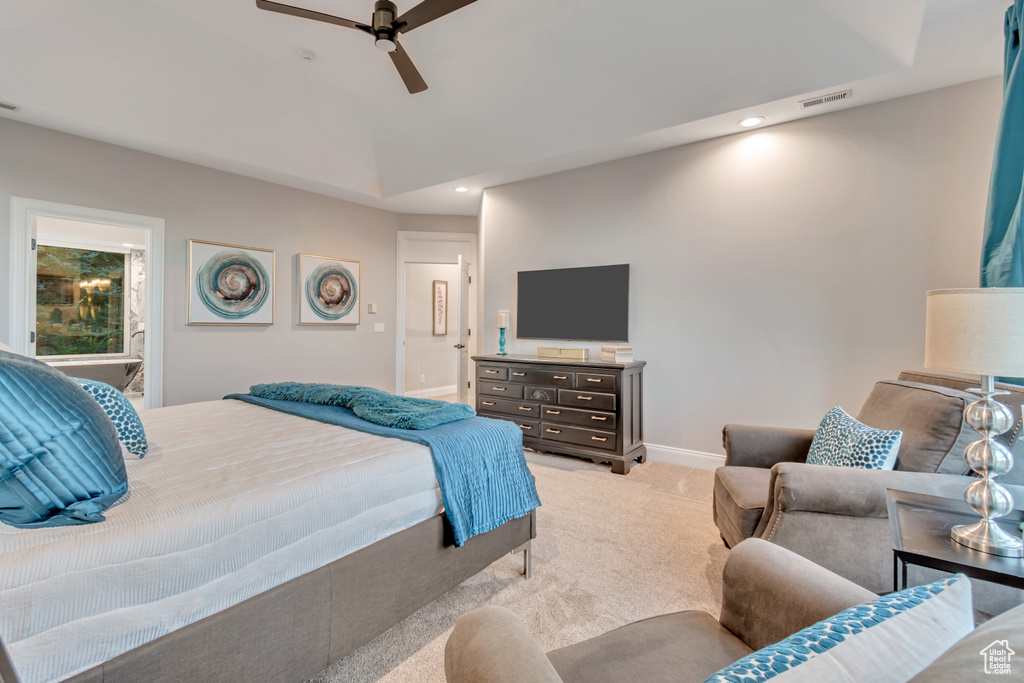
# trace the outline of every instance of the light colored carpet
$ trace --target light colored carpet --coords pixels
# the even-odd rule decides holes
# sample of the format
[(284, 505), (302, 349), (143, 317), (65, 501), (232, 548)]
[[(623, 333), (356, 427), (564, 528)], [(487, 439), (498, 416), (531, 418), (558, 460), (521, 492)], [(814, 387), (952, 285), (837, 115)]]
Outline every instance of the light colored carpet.
[(519, 615), (545, 651), (574, 643), (636, 620), (673, 611), (696, 609), (719, 615), (722, 570), (727, 552), (711, 517), (712, 472), (653, 462), (635, 466), (628, 476), (612, 475), (609, 468), (578, 459), (532, 453), (526, 455), (543, 504), (538, 513), (538, 536), (533, 543), (533, 576), (527, 581), (522, 575), (522, 553), (503, 558), (312, 679), (313, 683), (391, 682), (444, 683), (443, 650), (457, 617), (487, 603), (505, 606)]

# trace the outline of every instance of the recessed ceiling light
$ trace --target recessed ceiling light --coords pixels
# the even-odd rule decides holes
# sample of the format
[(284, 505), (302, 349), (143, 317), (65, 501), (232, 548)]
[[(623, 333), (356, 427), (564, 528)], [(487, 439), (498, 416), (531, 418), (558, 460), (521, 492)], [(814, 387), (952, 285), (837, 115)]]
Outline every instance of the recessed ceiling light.
[(753, 127), (761, 124), (765, 122), (765, 118), (760, 116), (754, 116), (745, 118), (738, 122), (738, 125), (742, 127), (747, 128)]
[(307, 49), (299, 49), (296, 53), (300, 60), (311, 62), (316, 60), (318, 56), (315, 52)]
[(463, 186), (459, 186), (454, 188), (454, 191), (462, 193), (463, 192), (468, 192), (468, 187)]
[(131, 247), (135, 246), (131, 243), (122, 243), (122, 245), (120, 246), (127, 247)]

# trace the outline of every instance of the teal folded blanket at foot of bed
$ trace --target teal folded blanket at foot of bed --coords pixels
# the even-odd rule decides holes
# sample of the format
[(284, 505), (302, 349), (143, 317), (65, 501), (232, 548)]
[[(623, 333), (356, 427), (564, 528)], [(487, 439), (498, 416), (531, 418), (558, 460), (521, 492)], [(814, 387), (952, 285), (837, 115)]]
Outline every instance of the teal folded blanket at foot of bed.
[[(233, 394), (225, 397), (318, 421), (381, 436), (427, 445), (430, 449), (447, 516), (458, 547), (471, 537), (489, 531), (509, 520), (521, 517), (540, 506), (533, 476), (528, 469), (523, 451), (521, 430), (511, 422), (475, 416), (471, 408), (463, 404), (450, 404), (466, 417), (419, 429), (399, 428), (368, 421), (344, 405), (297, 399), (285, 400), (249, 394)], [(256, 385), (252, 389), (265, 393), (264, 387), (289, 387), (280, 395), (328, 397), (340, 402), (343, 396), (362, 393), (348, 390), (366, 388), (329, 385), (289, 385)], [(420, 424), (439, 419), (440, 412), (431, 416), (428, 411), (418, 410), (404, 418), (396, 412), (401, 401), (414, 401), (423, 409), (422, 402), (443, 403), (438, 401), (392, 397), (400, 401), (390, 402), (382, 412), (399, 424)], [(362, 409), (365, 414), (373, 403), (367, 400)], [(441, 406), (450, 417), (454, 412)]]
[(475, 411), (469, 406), (464, 404), (399, 396), (368, 387), (313, 383), (280, 382), (250, 386), (250, 395), (263, 398), (344, 407), (350, 409), (359, 417), (375, 424), (402, 429), (422, 430), (475, 416)]

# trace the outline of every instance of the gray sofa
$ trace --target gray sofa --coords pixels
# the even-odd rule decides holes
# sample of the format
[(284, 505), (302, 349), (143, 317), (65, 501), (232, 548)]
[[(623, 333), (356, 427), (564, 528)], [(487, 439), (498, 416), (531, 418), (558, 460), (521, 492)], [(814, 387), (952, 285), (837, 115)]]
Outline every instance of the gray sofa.
[[(771, 543), (752, 538), (737, 546), (729, 555), (723, 574), (722, 612), (718, 620), (703, 612), (692, 611), (663, 615), (632, 623), (592, 639), (545, 654), (520, 620), (510, 610), (487, 605), (460, 618), (445, 647), (445, 670), (448, 683), (593, 683), (629, 681), (668, 682), (703, 681), (706, 677), (750, 653), (850, 607), (875, 598), (875, 594)], [(916, 682), (971, 681), (980, 671), (979, 651), (997, 637), (1024, 632), (1024, 608), (1019, 608), (997, 618), (968, 635), (912, 680)]]
[[(966, 445), (980, 437), (962, 421), (963, 408), (976, 396), (947, 386), (902, 380), (877, 382), (856, 419), (881, 429), (901, 429), (904, 434), (894, 471), (852, 469), (809, 465), (805, 463), (814, 430), (728, 425), (723, 429), (727, 464), (715, 471), (713, 515), (725, 542), (731, 547), (748, 537), (765, 539), (789, 549), (878, 594), (892, 590), (892, 552), (885, 500), (886, 488), (960, 499), (969, 479), (963, 454)], [(1022, 602), (1019, 590), (975, 584), (975, 598), (979, 609), (995, 614)], [(1024, 462), (1000, 481), (1020, 481), (1024, 476)], [(912, 577), (919, 583), (935, 575), (914, 567)], [(1024, 503), (1024, 486), (1008, 486), (1019, 503)], [(1012, 442), (1011, 447), (1018, 451), (1020, 443)], [(1017, 429), (1006, 438), (1016, 438)]]

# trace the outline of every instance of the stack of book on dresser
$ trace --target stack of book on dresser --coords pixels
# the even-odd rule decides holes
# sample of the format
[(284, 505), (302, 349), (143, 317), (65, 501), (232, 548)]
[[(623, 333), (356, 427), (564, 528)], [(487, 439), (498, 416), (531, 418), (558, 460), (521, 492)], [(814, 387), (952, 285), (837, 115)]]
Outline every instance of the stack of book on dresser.
[(619, 363), (632, 362), (634, 358), (632, 346), (602, 346), (602, 362)]

